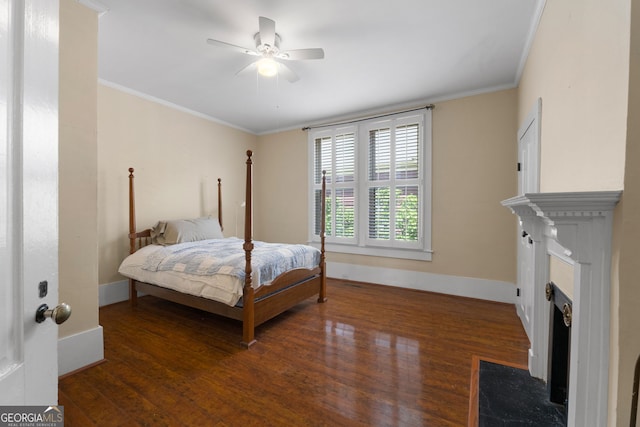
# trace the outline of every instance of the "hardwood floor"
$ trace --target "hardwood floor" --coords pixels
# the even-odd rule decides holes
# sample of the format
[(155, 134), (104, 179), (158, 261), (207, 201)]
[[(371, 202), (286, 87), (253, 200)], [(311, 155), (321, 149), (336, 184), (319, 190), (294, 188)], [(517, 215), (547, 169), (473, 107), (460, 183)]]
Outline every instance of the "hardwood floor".
[(462, 426), (467, 425), (472, 356), (526, 365), (528, 341), (512, 305), (367, 284), (329, 280), (327, 304), (318, 304), (312, 298), (256, 329), (258, 343), (249, 350), (240, 347), (241, 323), (150, 297), (139, 298), (138, 308), (132, 310), (126, 302), (100, 308), (100, 322), (104, 329), (106, 362), (59, 379), (59, 404), (64, 405), (66, 426), (255, 426)]

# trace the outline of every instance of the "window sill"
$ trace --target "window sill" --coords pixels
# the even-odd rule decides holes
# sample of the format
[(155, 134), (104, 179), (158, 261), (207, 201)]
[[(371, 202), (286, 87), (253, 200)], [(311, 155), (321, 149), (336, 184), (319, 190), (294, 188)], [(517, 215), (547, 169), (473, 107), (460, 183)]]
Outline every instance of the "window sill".
[[(330, 252), (351, 254), (373, 256), (392, 258), (426, 261), (431, 261), (433, 252), (429, 250), (401, 249), (395, 248), (369, 247), (331, 243), (325, 243), (325, 251)], [(309, 243), (312, 247), (320, 248), (320, 242), (313, 242)]]

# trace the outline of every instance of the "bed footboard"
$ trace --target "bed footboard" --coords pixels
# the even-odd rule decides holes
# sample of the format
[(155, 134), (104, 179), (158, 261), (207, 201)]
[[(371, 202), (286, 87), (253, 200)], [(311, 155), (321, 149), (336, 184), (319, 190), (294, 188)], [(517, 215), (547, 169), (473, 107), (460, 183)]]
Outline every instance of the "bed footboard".
[(298, 283), (320, 276), (321, 272), (320, 268), (318, 267), (313, 269), (299, 268), (288, 271), (280, 275), (269, 284), (260, 287), (254, 291), (254, 297), (256, 300), (270, 294), (274, 294), (286, 288)]
[(257, 299), (255, 303), (255, 326), (259, 325), (293, 307), (305, 300), (316, 295), (318, 295), (322, 280), (320, 276), (313, 276), (286, 288), (273, 295), (268, 296), (263, 299)]

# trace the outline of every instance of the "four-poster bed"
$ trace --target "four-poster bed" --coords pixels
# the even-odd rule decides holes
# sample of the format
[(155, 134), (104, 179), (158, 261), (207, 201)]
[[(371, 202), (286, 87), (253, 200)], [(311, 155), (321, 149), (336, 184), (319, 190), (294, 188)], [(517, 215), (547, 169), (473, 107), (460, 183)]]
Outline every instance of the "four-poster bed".
[[(254, 242), (252, 238), (252, 152), (248, 149), (246, 164), (246, 196), (244, 234), (244, 243), (239, 239), (234, 243), (241, 246), (244, 253), (244, 274), (241, 274), (241, 299), (236, 303), (222, 302), (177, 290), (175, 286), (167, 285), (158, 281), (153, 284), (147, 283), (154, 280), (141, 280), (140, 277), (147, 278), (156, 272), (143, 271), (141, 276), (127, 274), (123, 268), (128, 259), (139, 255), (144, 251), (153, 252), (152, 257), (169, 250), (167, 246), (153, 245), (154, 229), (136, 230), (136, 222), (133, 167), (129, 169), (129, 225), (130, 255), (120, 268), (120, 272), (129, 277), (129, 292), (131, 305), (136, 306), (137, 291), (220, 315), (242, 321), (243, 327), (242, 343), (246, 348), (255, 343), (255, 327), (294, 306), (300, 302), (317, 294), (319, 302), (326, 302), (326, 268), (324, 247), (325, 215), (325, 195), (326, 189), (324, 173), (322, 184), (320, 250), (302, 245), (287, 245), (283, 249), (276, 245)], [(252, 259), (264, 253), (269, 257), (276, 252), (296, 254), (299, 250), (315, 250), (312, 264), (308, 264), (309, 256), (304, 255), (308, 265), (289, 269), (281, 273), (267, 283), (256, 282), (255, 277), (266, 276), (255, 269), (253, 264), (262, 265), (263, 259)], [(178, 270), (177, 265), (183, 270), (186, 264), (179, 262), (169, 263), (165, 260), (178, 255), (169, 255), (154, 265), (166, 263), (172, 266), (171, 274)], [(222, 229), (221, 179), (218, 179), (218, 221)], [(201, 254), (194, 246), (200, 242), (171, 245), (175, 248), (181, 248), (183, 252), (191, 250)], [(206, 240), (201, 243), (214, 245), (218, 241)]]

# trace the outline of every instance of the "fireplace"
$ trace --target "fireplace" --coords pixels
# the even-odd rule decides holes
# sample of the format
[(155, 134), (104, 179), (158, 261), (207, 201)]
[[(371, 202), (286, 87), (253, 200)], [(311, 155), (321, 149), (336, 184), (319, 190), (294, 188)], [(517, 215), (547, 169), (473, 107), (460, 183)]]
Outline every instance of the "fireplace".
[(527, 272), (527, 282), (533, 285), (532, 294), (533, 308), (528, 319), (531, 323), (528, 334), (531, 344), (529, 355), (529, 368), (531, 375), (549, 382), (550, 352), (551, 327), (553, 323), (549, 314), (549, 303), (545, 297), (545, 283), (549, 282), (549, 257), (555, 256), (573, 264), (574, 269), (572, 301), (570, 305), (571, 325), (568, 335), (567, 352), (567, 383), (566, 390), (567, 418), (569, 426), (606, 425), (608, 420), (610, 293), (612, 219), (614, 209), (621, 195), (620, 191), (549, 193), (529, 193), (505, 200), (501, 203), (519, 217), (521, 229), (531, 238), (533, 250)]
[(566, 408), (568, 404), (569, 369), (572, 313), (572, 306), (571, 302), (565, 293), (552, 282), (548, 282), (545, 291), (548, 300), (551, 302), (550, 307), (550, 315), (549, 344), (547, 388), (550, 401), (563, 406)]

